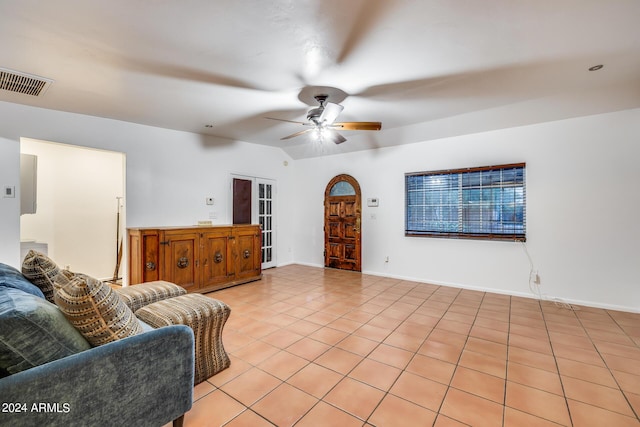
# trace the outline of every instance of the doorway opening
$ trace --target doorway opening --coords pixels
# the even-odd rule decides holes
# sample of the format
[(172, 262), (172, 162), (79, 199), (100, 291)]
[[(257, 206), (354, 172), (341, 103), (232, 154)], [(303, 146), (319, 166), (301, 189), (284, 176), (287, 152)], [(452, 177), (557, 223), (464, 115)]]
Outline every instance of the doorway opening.
[(262, 269), (276, 267), (276, 253), (275, 244), (276, 240), (275, 217), (275, 205), (276, 181), (262, 178), (232, 175), (232, 211), (233, 224), (260, 224), (262, 231), (261, 255)]
[(359, 184), (356, 179), (349, 175), (343, 174), (335, 177), (329, 182), (325, 190), (324, 217), (324, 232), (325, 236), (324, 263), (326, 267), (355, 271), (361, 271), (361, 193)]
[[(21, 154), (36, 160), (29, 161), (35, 169), (28, 173), (34, 181), (31, 191), (35, 197), (29, 203), (31, 209), (24, 209), (20, 219), (21, 261), (31, 247), (46, 254), (62, 267), (108, 281), (117, 281), (126, 275), (126, 256), (123, 249), (123, 242), (126, 234), (125, 189), (125, 153), (115, 152), (33, 139), (21, 138)], [(27, 171), (22, 169), (21, 161), (21, 175)]]

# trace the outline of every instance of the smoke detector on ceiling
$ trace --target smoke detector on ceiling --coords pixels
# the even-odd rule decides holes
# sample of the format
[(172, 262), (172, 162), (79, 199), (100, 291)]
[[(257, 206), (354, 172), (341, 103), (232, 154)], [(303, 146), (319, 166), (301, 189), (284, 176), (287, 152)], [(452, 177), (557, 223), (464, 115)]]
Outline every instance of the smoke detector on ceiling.
[(0, 89), (27, 95), (38, 96), (42, 96), (53, 82), (53, 80), (34, 75), (8, 69), (0, 68)]

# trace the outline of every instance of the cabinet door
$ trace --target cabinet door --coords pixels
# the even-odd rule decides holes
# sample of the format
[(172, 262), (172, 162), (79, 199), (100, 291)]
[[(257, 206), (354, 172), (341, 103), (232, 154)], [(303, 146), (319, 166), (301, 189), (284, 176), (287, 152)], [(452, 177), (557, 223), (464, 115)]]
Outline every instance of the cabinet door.
[(233, 235), (235, 262), (235, 279), (238, 280), (254, 276), (259, 275), (261, 270), (261, 235), (259, 227), (252, 226), (246, 227), (234, 227), (232, 237)]
[(152, 281), (159, 280), (160, 275), (159, 242), (158, 230), (131, 230), (129, 233), (129, 249), (130, 253), (129, 266), (129, 284), (137, 284)]
[(198, 288), (199, 278), (199, 233), (191, 231), (189, 232), (182, 230), (166, 230), (161, 232), (160, 250), (163, 261), (162, 271), (163, 275), (162, 279), (176, 284), (188, 290), (192, 290)]
[(233, 275), (233, 258), (230, 249), (230, 229), (225, 228), (220, 230), (208, 231), (201, 234), (201, 248), (202, 280), (201, 287), (206, 288), (217, 284), (224, 283), (231, 279)]

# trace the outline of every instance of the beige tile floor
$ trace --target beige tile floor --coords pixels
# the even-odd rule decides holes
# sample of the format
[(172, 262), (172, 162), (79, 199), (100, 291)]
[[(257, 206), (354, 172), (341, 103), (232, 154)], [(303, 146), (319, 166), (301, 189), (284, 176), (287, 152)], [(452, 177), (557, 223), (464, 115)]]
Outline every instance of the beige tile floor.
[(460, 426), (640, 426), (640, 314), (583, 307), (564, 307), (532, 299), (452, 288), (334, 270), (295, 265), (266, 270), (263, 280), (207, 294), (228, 304), (233, 311), (224, 329), (224, 343), (232, 362), (231, 367), (194, 387), (194, 407), (185, 415), (185, 426)]

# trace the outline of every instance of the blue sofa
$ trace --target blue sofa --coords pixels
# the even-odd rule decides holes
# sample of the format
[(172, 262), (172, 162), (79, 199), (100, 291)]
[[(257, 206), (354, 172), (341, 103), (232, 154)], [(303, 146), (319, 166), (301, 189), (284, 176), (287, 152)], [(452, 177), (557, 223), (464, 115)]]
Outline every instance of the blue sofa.
[(192, 330), (186, 326), (172, 326), (155, 329), (145, 326), (145, 332), (93, 348), (73, 327), (56, 306), (45, 299), (41, 291), (13, 267), (0, 263), (0, 406), (0, 425), (33, 426), (161, 426), (172, 421), (175, 427), (182, 425), (184, 415), (192, 406), (194, 363), (194, 338)]

